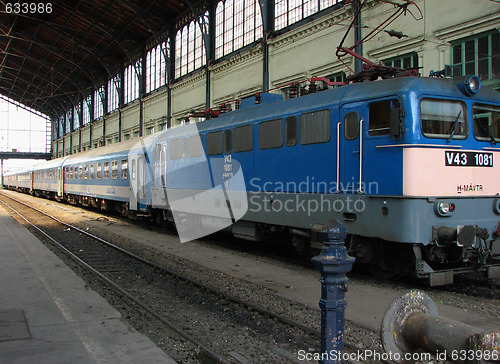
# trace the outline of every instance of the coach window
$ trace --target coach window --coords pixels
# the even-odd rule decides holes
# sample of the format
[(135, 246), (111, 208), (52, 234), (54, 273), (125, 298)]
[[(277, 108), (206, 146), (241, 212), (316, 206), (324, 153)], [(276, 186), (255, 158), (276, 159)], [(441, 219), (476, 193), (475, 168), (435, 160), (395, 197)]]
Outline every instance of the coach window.
[(98, 164), (97, 162), (96, 175), (96, 179), (101, 179), (102, 173), (102, 164), (100, 161)]
[(224, 153), (226, 154), (230, 154), (232, 151), (232, 146), (233, 142), (232, 135), (232, 130), (230, 129), (226, 129), (224, 132)]
[(420, 115), (422, 132), (425, 137), (432, 138), (440, 138), (449, 140), (454, 139), (464, 139), (468, 136), (467, 115), (466, 105), (463, 102), (440, 99), (423, 99), (420, 104)]
[(353, 111), (351, 111), (346, 114), (344, 118), (344, 135), (346, 140), (354, 140), (358, 138), (359, 134), (359, 116), (357, 112)]
[(84, 166), (84, 179), (88, 179), (88, 176), (89, 166), (90, 165), (86, 164)]
[(83, 179), (83, 166), (81, 165), (78, 166), (79, 175), (79, 179)]
[(121, 160), (121, 179), (128, 179), (128, 161), (126, 160)]
[(181, 158), (182, 154), (182, 139), (175, 139), (170, 141), (170, 159), (172, 160)]
[(190, 157), (199, 157), (203, 155), (203, 148), (201, 139), (201, 135), (194, 135), (189, 137), (189, 153)]
[(500, 142), (500, 107), (489, 105), (481, 105), (475, 104), (473, 107), (473, 125), (474, 135), (477, 140), (484, 141), (495, 142)]
[(369, 136), (386, 135), (390, 135), (390, 113), (393, 108), (400, 108), (400, 102), (396, 99), (391, 99), (370, 103), (369, 106)]
[(222, 154), (223, 147), (222, 138), (222, 131), (217, 131), (215, 132), (211, 132), (207, 134), (206, 141), (206, 147), (207, 155), (217, 155)]
[(260, 149), (265, 149), (278, 148), (282, 147), (283, 143), (283, 136), (282, 119), (276, 119), (274, 120), (267, 121), (259, 123), (259, 145)]
[(322, 110), (319, 111), (302, 114), (300, 118), (300, 141), (302, 145), (328, 142), (330, 139), (330, 110)]
[(89, 173), (89, 177), (90, 179), (94, 179), (95, 175), (95, 166), (94, 164), (90, 164)]
[(298, 120), (296, 116), (290, 116), (285, 119), (285, 142), (287, 146), (294, 146), (297, 144), (298, 138)]
[(118, 179), (118, 162), (117, 160), (113, 160), (112, 162), (111, 171), (111, 175), (112, 179)]
[(69, 167), (64, 167), (64, 171), (65, 179), (69, 179)]
[(109, 162), (104, 162), (103, 173), (103, 178), (105, 179), (109, 179)]
[(252, 125), (246, 125), (235, 128), (234, 131), (233, 141), (234, 147), (234, 152), (240, 152), (251, 151), (253, 146), (253, 142)]
[(69, 179), (73, 179), (74, 168), (73, 167), (69, 167)]

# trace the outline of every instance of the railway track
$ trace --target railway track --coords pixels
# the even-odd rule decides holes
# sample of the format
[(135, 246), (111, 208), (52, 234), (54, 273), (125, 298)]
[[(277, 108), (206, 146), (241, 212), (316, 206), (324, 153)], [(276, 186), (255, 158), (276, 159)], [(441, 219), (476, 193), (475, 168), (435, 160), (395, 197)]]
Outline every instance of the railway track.
[[(299, 362), (297, 355), (298, 351), (309, 352), (319, 352), (319, 331), (260, 306), (229, 294), (211, 286), (134, 254), (114, 244), (75, 226), (66, 223), (30, 205), (15, 200), (0, 192), (0, 201), (51, 243), (81, 265), (95, 277), (96, 275), (114, 290), (166, 327), (168, 332), (181, 337), (191, 343), (196, 349), (197, 354), (190, 358), (194, 361), (205, 361), (223, 363), (272, 362), (277, 363)], [(346, 352), (362, 352), (364, 349), (345, 341)], [(23, 216), (29, 214), (30, 218)]]

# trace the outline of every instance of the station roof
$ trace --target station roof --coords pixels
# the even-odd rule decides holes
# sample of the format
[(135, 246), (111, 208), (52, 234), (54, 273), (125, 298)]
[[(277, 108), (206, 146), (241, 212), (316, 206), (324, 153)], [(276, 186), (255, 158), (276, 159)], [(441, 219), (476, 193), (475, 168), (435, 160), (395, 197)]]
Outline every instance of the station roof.
[[(7, 8), (4, 1), (0, 13), (0, 94), (16, 101), (32, 109), (54, 118), (58, 116), (80, 97), (84, 97), (97, 87), (115, 75), (122, 63), (125, 67), (140, 55), (140, 51), (150, 42), (165, 40), (166, 30), (191, 13), (188, 1), (194, 5), (201, 0), (51, 0), (50, 2), (32, 2), (38, 6), (36, 10), (29, 8)], [(46, 4), (43, 8), (39, 4)]]

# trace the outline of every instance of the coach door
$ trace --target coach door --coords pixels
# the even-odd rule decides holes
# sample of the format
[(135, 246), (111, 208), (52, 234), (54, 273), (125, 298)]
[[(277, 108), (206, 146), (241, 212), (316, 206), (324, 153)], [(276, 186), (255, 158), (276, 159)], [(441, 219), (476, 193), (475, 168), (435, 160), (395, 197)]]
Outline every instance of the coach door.
[(57, 195), (60, 197), (63, 196), (64, 178), (63, 167), (59, 167), (58, 169), (57, 167), (58, 173), (58, 191)]
[(130, 200), (130, 210), (138, 210), (141, 206), (145, 208), (146, 206), (146, 162), (144, 156), (140, 155), (141, 156), (134, 156), (129, 159), (130, 167), (130, 192), (129, 196)]
[(338, 189), (340, 192), (355, 193), (362, 193), (362, 179), (363, 173), (362, 169), (363, 151), (363, 135), (364, 119), (362, 103), (356, 103), (344, 105), (341, 110), (340, 120), (338, 124), (338, 143), (339, 147), (337, 151), (337, 161), (338, 165), (337, 176)]
[(146, 162), (145, 157), (141, 155), (137, 161), (138, 168), (137, 179), (138, 186), (137, 190), (137, 194), (139, 209), (144, 210), (147, 208), (146, 197), (146, 189), (147, 185), (146, 174)]
[(132, 210), (137, 210), (138, 199), (138, 195), (137, 190), (138, 190), (137, 167), (137, 160), (136, 156), (132, 156), (134, 157), (129, 157), (128, 164), (129, 162), (130, 170), (130, 175), (129, 173), (130, 182), (129, 191), (130, 189), (129, 196), (129, 209)]

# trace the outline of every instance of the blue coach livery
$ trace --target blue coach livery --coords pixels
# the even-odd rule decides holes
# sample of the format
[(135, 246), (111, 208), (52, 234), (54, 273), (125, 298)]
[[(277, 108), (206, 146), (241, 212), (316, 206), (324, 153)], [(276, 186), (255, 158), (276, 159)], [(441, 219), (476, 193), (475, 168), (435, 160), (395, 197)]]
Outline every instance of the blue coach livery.
[[(477, 77), (469, 76), (464, 79), (405, 77), (353, 84), (287, 100), (276, 94), (262, 94), (258, 104), (249, 99), (243, 101), (240, 109), (222, 114), (217, 118), (52, 161), (54, 189), (36, 187), (39, 175), (33, 170), (33, 186), (22, 190), (106, 209), (116, 209), (125, 214), (148, 216), (161, 223), (170, 220), (191, 222), (182, 227), (186, 230), (208, 225), (229, 228), (236, 237), (252, 241), (287, 241), (301, 254), (318, 246), (318, 233), (322, 225), (333, 218), (342, 221), (349, 233), (347, 244), (350, 253), (377, 275), (406, 274), (429, 279), (431, 285), (452, 283), (454, 274), (469, 271), (482, 271), (492, 278), (500, 276), (500, 145), (500, 94), (487, 87), (482, 87)], [(4, 180), (10, 187), (21, 189), (11, 175)]]

